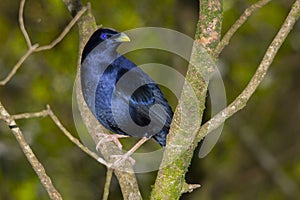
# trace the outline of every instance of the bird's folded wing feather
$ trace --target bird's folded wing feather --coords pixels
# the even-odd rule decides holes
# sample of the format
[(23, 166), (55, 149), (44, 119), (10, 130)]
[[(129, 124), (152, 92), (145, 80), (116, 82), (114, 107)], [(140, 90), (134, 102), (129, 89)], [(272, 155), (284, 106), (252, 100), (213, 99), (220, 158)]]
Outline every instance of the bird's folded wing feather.
[[(117, 94), (119, 98), (125, 100), (123, 101), (129, 102), (129, 109), (132, 120), (141, 126), (145, 126), (149, 124), (151, 120), (152, 123), (159, 125), (162, 127), (164, 126), (167, 119), (165, 118), (172, 118), (166, 109), (166, 108), (170, 110), (168, 103), (158, 86), (154, 83), (152, 79), (139, 68), (135, 67), (136, 68), (131, 69), (129, 73), (132, 78), (127, 84), (118, 84), (115, 90), (115, 94)], [(149, 109), (156, 104), (158, 104), (162, 107), (155, 107), (158, 108), (157, 112), (152, 113), (151, 116), (152, 119), (150, 119), (149, 113)], [(121, 79), (123, 77), (118, 77), (117, 80)], [(126, 73), (123, 73), (118, 75), (121, 76)], [(122, 71), (125, 72), (125, 70)]]

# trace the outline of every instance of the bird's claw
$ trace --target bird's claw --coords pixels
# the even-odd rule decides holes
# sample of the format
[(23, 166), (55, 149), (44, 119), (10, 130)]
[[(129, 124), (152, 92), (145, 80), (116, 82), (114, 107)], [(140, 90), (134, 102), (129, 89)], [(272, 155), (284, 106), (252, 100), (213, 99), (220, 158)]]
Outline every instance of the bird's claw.
[(96, 146), (96, 150), (98, 151), (101, 144), (112, 141), (113, 142), (115, 143), (120, 150), (122, 150), (122, 145), (118, 139), (120, 138), (129, 137), (125, 135), (113, 134), (97, 133), (97, 137), (101, 138), (98, 142)]
[(124, 161), (128, 159), (128, 161), (132, 164), (130, 165), (134, 165), (136, 161), (131, 157), (130, 156), (130, 155), (126, 153), (127, 154), (121, 155), (111, 155), (112, 158), (119, 158), (113, 163), (113, 167), (115, 167), (115, 168), (121, 165)]

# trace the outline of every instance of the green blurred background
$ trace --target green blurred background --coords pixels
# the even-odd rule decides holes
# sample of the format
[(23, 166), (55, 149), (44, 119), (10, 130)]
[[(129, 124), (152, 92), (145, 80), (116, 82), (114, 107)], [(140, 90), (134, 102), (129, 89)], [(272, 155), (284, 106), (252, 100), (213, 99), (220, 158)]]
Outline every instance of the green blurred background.
[[(202, 187), (190, 194), (184, 194), (181, 199), (295, 199), (299, 198), (300, 172), (300, 127), (299, 123), (300, 113), (300, 31), (300, 23), (298, 22), (279, 52), (262, 84), (249, 101), (246, 108), (232, 117), (226, 123), (221, 137), (211, 153), (200, 161), (197, 150), (186, 178), (191, 183), (200, 183)], [(77, 134), (72, 117), (72, 93), (78, 55), (78, 34), (76, 26), (57, 47), (51, 50), (32, 55), (8, 84), (0, 89), (1, 101), (11, 114), (43, 110), (46, 104), (50, 104), (63, 123), (72, 133)], [(32, 148), (65, 199), (99, 199), (102, 195), (105, 178), (105, 168), (86, 155), (68, 140), (48, 117), (39, 119), (19, 120), (18, 122)], [(250, 18), (246, 23), (233, 37), (230, 45), (226, 47), (221, 55), (219, 68), (222, 73), (227, 94), (227, 101), (231, 103), (246, 85), (255, 71), (267, 48), (287, 14), (293, 2), (289, 0), (277, 0), (271, 2)], [(193, 37), (198, 16), (198, 2), (195, 0), (133, 1), (108, 0), (110, 1), (92, 1), (92, 9), (98, 23), (122, 31), (138, 27), (153, 26), (174, 29)], [(49, 199), (33, 170), (22, 153), (15, 139), (6, 125), (0, 120), (0, 199), (9, 200), (15, 199), (34, 200)], [(25, 9), (25, 22), (33, 43), (47, 44), (59, 34), (72, 18), (61, 0), (28, 0)], [(26, 50), (26, 45), (18, 25), (18, 17), (19, 1), (2, 0), (0, 10), (0, 79), (3, 79)], [(186, 63), (172, 54), (146, 50), (135, 57), (135, 52), (127, 56), (137, 63), (157, 62), (172, 66), (184, 74), (186, 69)], [(223, 33), (227, 30), (247, 7), (257, 1), (249, 0), (225, 0), (224, 7)], [(137, 174), (141, 193), (147, 200), (157, 172)], [(121, 193), (117, 181), (113, 178), (110, 193), (110, 199), (121, 199)], [(174, 106), (177, 102), (168, 95)]]

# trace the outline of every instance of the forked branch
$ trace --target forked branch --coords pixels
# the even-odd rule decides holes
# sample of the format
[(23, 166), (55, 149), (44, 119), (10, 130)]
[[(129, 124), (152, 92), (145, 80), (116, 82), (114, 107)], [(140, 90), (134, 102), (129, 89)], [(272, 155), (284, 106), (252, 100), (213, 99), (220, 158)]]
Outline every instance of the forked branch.
[(238, 97), (227, 107), (216, 115), (202, 126), (199, 131), (198, 136), (198, 140), (199, 140), (218, 127), (227, 119), (240, 110), (245, 107), (250, 98), (258, 87), (262, 81), (279, 49), (285, 40), (289, 33), (293, 28), (294, 25), (300, 16), (300, 0), (296, 0), (291, 9), (289, 13), (277, 34), (269, 46), (260, 64), (255, 73), (246, 87)]
[(27, 0), (21, 0), (20, 4), (19, 13), (19, 25), (22, 33), (26, 41), (28, 48), (26, 52), (18, 61), (13, 67), (12, 69), (6, 77), (1, 81), (0, 82), (0, 86), (6, 85), (12, 78), (16, 73), (17, 71), (22, 65), (29, 56), (36, 52), (40, 52), (45, 50), (49, 50), (56, 46), (58, 43), (62, 41), (62, 40), (79, 19), (87, 9), (86, 7), (82, 7), (82, 8), (63, 30), (60, 35), (49, 44), (48, 45), (40, 46), (37, 44), (32, 45), (32, 43), (29, 35), (26, 29), (24, 22), (24, 15), (23, 17), (25, 2)]
[[(9, 116), (14, 120), (26, 119), (35, 118), (40, 118), (49, 116), (55, 124), (68, 138), (68, 139), (81, 149), (84, 152), (96, 160), (100, 163), (110, 168), (111, 164), (107, 163), (105, 160), (100, 157), (95, 153), (91, 151), (85, 146), (76, 138), (66, 129), (52, 110), (48, 104), (47, 107), (47, 108), (41, 111), (37, 112), (31, 112), (18, 114), (12, 115)], [(0, 119), (4, 120), (5, 118), (2, 116), (0, 116)]]
[(52, 183), (51, 179), (46, 173), (45, 169), (41, 163), (39, 161), (33, 152), (25, 138), (21, 130), (13, 118), (7, 111), (4, 107), (0, 101), (0, 116), (11, 130), (27, 159), (38, 176), (43, 186), (46, 190), (50, 198), (54, 200), (62, 200), (62, 198), (60, 194)]
[(221, 53), (225, 46), (229, 44), (230, 40), (237, 30), (245, 23), (247, 19), (259, 9), (271, 1), (272, 0), (261, 0), (248, 7), (235, 23), (231, 26), (222, 39), (218, 44), (214, 52), (215, 56), (219, 56), (220, 52)]

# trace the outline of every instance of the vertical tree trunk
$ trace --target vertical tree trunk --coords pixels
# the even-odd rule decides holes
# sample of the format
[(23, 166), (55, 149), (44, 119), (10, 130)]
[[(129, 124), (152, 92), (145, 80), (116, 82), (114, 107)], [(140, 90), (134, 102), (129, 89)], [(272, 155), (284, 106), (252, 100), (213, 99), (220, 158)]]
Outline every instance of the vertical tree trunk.
[[(193, 153), (197, 145), (201, 138), (197, 138), (197, 132), (201, 124), (202, 115), (205, 108), (205, 101), (209, 77), (214, 71), (215, 62), (216, 58), (212, 57), (214, 49), (217, 45), (220, 39), (222, 19), (222, 0), (200, 0), (200, 4), (199, 19), (193, 48), (189, 66), (182, 94), (175, 112), (168, 138), (168, 143), (164, 153), (162, 163), (150, 198), (153, 200), (160, 199), (169, 200), (179, 199), (180, 197), (186, 190), (185, 174), (187, 171), (192, 159)], [(189, 91), (189, 87), (190, 85), (197, 99), (196, 104)], [(179, 120), (186, 119), (184, 123)]]

